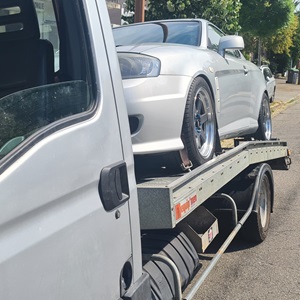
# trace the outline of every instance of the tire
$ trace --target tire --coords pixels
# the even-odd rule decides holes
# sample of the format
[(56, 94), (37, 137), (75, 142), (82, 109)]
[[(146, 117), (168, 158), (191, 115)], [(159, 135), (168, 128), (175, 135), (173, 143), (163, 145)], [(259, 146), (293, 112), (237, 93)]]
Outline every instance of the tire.
[[(195, 275), (195, 272), (200, 268), (198, 255), (194, 247), (184, 233), (174, 230), (168, 231), (162, 232), (144, 232), (142, 236), (142, 251), (143, 255), (159, 254), (172, 260), (178, 269), (180, 276), (182, 289), (184, 289)], [(151, 284), (152, 300), (159, 300), (174, 299), (175, 295), (174, 277), (168, 266), (164, 263), (160, 261), (151, 261), (144, 262), (143, 268), (149, 275)]]
[(272, 130), (271, 112), (270, 105), (270, 101), (267, 95), (265, 94), (264, 94), (262, 99), (258, 120), (258, 128), (256, 132), (253, 137), (258, 140), (271, 140)]
[(208, 161), (213, 157), (215, 153), (217, 136), (215, 131), (217, 130), (213, 99), (211, 91), (206, 81), (202, 78), (198, 77), (193, 82), (190, 88), (187, 99), (182, 129), (182, 139), (190, 160), (194, 167), (201, 165)]
[(273, 103), (275, 99), (275, 96), (276, 88), (275, 86), (272, 98), (270, 99), (270, 103)]
[(270, 218), (272, 201), (271, 202), (272, 196), (272, 187), (270, 179), (266, 171), (262, 175), (259, 185), (258, 191), (257, 191), (254, 210), (246, 221), (242, 229), (242, 234), (243, 238), (249, 241), (256, 242), (260, 243), (260, 242), (264, 241), (267, 236), (268, 231), (270, 222)]

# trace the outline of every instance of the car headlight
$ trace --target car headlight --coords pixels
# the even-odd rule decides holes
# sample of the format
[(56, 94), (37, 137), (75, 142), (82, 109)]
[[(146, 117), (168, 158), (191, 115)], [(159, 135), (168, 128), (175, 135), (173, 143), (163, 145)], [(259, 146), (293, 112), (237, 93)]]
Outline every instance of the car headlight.
[(138, 78), (155, 77), (159, 76), (160, 70), (160, 60), (156, 58), (149, 56), (139, 54), (127, 53), (118, 53), (118, 55), (122, 79)]

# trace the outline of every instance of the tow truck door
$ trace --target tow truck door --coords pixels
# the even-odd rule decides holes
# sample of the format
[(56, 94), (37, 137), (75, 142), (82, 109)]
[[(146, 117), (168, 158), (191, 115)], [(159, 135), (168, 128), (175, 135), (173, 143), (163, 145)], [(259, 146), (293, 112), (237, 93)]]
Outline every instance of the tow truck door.
[[(19, 89), (0, 98), (0, 205), (0, 299), (120, 299), (127, 287), (122, 279), (123, 267), (127, 268), (124, 273), (142, 268), (133, 264), (132, 232), (139, 232), (136, 190), (134, 186), (133, 161), (130, 142), (130, 136), (125, 105), (122, 100), (121, 79), (116, 61), (105, 2), (70, 0), (54, 1), (54, 10), (51, 1), (11, 0), (0, 4), (1, 15), (14, 16), (0, 19), (9, 22), (0, 26), (3, 30), (2, 36), (10, 35), (25, 53), (27, 35), (19, 38), (19, 31), (41, 30), (39, 40), (46, 40), (52, 44), (56, 71), (51, 82)], [(38, 29), (33, 21), (34, 15), (32, 8), (37, 12)], [(9, 47), (9, 38), (0, 43), (0, 47)], [(8, 57), (11, 61), (11, 68), (16, 68), (12, 57)], [(16, 24), (22, 22), (24, 29), (19, 28)], [(24, 61), (24, 68), (33, 68)], [(16, 22), (15, 27), (11, 26), (11, 19)], [(16, 78), (9, 87), (18, 83)], [(44, 46), (35, 51), (40, 54)], [(25, 70), (21, 69), (16, 75)]]

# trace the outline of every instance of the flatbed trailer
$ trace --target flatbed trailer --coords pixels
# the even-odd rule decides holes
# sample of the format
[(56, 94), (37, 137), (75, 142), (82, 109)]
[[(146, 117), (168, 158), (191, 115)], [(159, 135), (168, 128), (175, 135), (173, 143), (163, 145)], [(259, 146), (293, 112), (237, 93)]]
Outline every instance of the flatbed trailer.
[[(277, 140), (265, 141), (242, 141), (236, 140), (233, 149), (223, 149), (223, 153), (207, 163), (191, 171), (174, 175), (167, 174), (165, 169), (161, 168), (152, 173), (138, 178), (138, 192), (141, 228), (145, 233), (156, 232), (156, 238), (162, 230), (170, 231), (176, 230), (184, 233), (195, 248), (198, 253), (203, 253), (219, 232), (218, 218), (213, 215), (214, 211), (228, 212), (232, 215), (230, 225), (232, 229), (227, 238), (198, 280), (189, 289), (189, 293), (183, 298), (180, 289), (180, 278), (178, 274), (173, 276), (178, 293), (175, 299), (191, 299), (233, 239), (249, 217), (255, 220), (247, 223), (245, 232), (251, 232), (248, 239), (260, 242), (265, 239), (274, 200), (274, 187), (272, 169), (287, 170), (291, 162), (286, 142)], [(146, 261), (150, 259), (161, 263), (165, 255), (148, 254), (143, 257)], [(219, 207), (220, 203), (226, 202), (225, 207)], [(222, 190), (229, 185), (229, 191), (225, 188), (226, 193)], [(179, 271), (174, 267), (173, 274)], [(243, 186), (241, 193), (238, 186)], [(245, 189), (250, 191), (245, 194)], [(258, 223), (263, 225), (257, 227)]]
[(138, 189), (141, 223), (141, 229), (169, 229), (174, 227), (194, 210), (226, 184), (237, 176), (249, 166), (265, 162), (270, 164), (273, 169), (284, 169), (288, 168), (289, 163), (287, 143), (282, 141), (261, 141), (244, 142), (220, 155), (207, 163), (187, 173), (182, 173), (178, 175), (164, 176), (163, 172), (154, 176), (139, 178)]

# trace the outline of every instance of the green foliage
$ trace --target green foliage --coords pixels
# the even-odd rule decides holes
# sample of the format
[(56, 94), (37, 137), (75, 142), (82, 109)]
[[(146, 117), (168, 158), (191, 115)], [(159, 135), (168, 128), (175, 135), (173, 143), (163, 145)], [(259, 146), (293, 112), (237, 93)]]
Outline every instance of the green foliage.
[(241, 28), (239, 24), (239, 18), (240, 14), (241, 4), (240, 0), (236, 1), (232, 0), (211, 0), (208, 5), (207, 1), (203, 1), (202, 7), (205, 7), (201, 16), (201, 17), (210, 21), (215, 24), (224, 31), (228, 33), (235, 33), (239, 32)]
[(268, 49), (272, 49), (272, 52), (278, 54), (290, 54), (290, 49), (293, 45), (293, 39), (295, 35), (299, 25), (298, 19), (296, 15), (293, 15), (289, 23), (285, 26), (281, 28), (266, 41), (266, 45)]
[(290, 54), (293, 62), (297, 62), (300, 58), (300, 14), (299, 12), (295, 15), (298, 21), (298, 25), (294, 33), (293, 39), (292, 41), (292, 45), (290, 48)]
[(262, 38), (268, 37), (273, 35), (276, 31), (285, 26), (289, 23), (293, 15), (295, 8), (294, 0), (241, 0), (242, 6), (240, 13), (240, 23), (243, 32), (249, 32), (255, 36)]
[(271, 63), (270, 64), (271, 69), (273, 73), (279, 73), (283, 75), (284, 75), (285, 71), (289, 68), (290, 64), (290, 59), (288, 55), (286, 54), (277, 54), (271, 53), (270, 58)]
[(257, 50), (257, 45), (258, 41), (257, 37), (255, 37), (251, 34), (247, 32), (246, 32), (242, 34), (244, 40), (245, 46), (244, 55), (247, 55), (247, 53), (255, 53)]
[(262, 55), (270, 54), (272, 49), (272, 53), (284, 53), (288, 54), (289, 50), (292, 45), (292, 40), (295, 31), (298, 25), (296, 24), (294, 16), (295, 6), (294, 0), (241, 0), (242, 6), (240, 13), (240, 24), (242, 28), (242, 34), (247, 33), (252, 37), (252, 41), (258, 41), (257, 46), (257, 51), (253, 51), (253, 47), (256, 43), (251, 43), (251, 48), (247, 49), (247, 50), (257, 54), (258, 64), (260, 64), (262, 59)]

